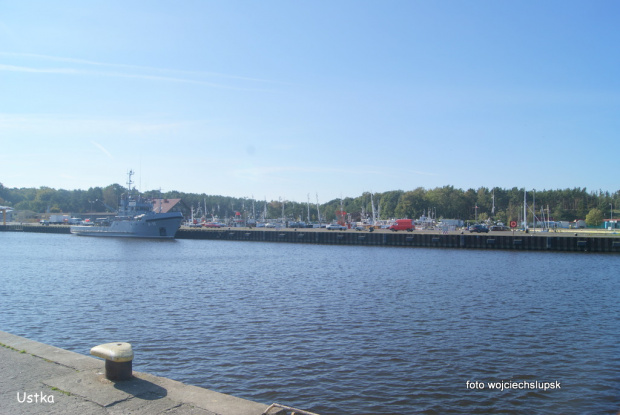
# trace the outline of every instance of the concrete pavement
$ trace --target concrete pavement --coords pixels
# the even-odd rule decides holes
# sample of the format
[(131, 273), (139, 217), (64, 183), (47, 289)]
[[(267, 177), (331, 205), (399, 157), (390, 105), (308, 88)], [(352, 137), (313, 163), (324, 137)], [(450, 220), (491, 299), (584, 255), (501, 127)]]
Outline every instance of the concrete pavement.
[(254, 402), (144, 373), (136, 372), (131, 380), (119, 382), (108, 381), (104, 376), (104, 361), (58, 348), (0, 331), (0, 414), (62, 414), (97, 415), (101, 414), (122, 415), (126, 414), (139, 415), (165, 414), (171, 415), (285, 415), (287, 411), (276, 408), (268, 409), (267, 405)]

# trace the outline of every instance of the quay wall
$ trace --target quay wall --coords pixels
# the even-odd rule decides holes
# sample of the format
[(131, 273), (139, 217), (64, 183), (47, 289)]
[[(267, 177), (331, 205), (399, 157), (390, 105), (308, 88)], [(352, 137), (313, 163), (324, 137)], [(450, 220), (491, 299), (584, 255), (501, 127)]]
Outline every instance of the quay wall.
[(569, 252), (597, 252), (620, 253), (620, 237), (546, 233), (542, 234), (509, 233), (505, 234), (482, 234), (456, 233), (446, 234), (423, 232), (371, 232), (343, 231), (289, 230), (227, 229), (183, 229), (178, 230), (176, 239), (199, 239), (241, 241), (297, 243), (399, 247), (458, 248), (496, 250), (554, 251)]
[[(208, 389), (145, 373), (133, 371), (130, 380), (112, 381), (104, 377), (106, 363), (100, 359), (56, 347), (5, 332), (0, 330), (0, 365), (4, 382), (0, 382), (0, 412), (4, 414), (25, 415), (36, 413), (109, 415), (114, 414), (132, 414), (136, 415), (167, 414), (270, 415), (286, 415), (291, 413), (286, 406), (277, 404), (268, 405), (221, 393)], [(291, 407), (296, 413), (308, 413)], [(27, 391), (32, 399), (25, 402)], [(24, 397), (21, 402), (19, 397), (22, 392)], [(141, 359), (139, 353), (134, 359)]]
[(9, 224), (7, 225), (0, 225), (0, 231), (21, 232), (51, 233), (64, 234), (70, 234), (70, 227), (67, 225), (51, 225), (47, 226), (36, 224)]
[[(573, 233), (528, 233), (518, 232), (514, 234), (510, 232), (479, 234), (453, 232), (448, 234), (425, 232), (403, 232), (333, 231), (310, 229), (284, 229), (280, 230), (266, 229), (232, 228), (204, 229), (180, 228), (176, 235), (176, 239), (191, 239), (268, 242), (316, 244), (404, 247), (453, 248), (498, 250), (581, 252), (620, 253), (620, 236)], [(29, 225), (0, 225), (0, 231), (52, 233), (65, 234), (70, 233), (68, 225), (51, 226)]]

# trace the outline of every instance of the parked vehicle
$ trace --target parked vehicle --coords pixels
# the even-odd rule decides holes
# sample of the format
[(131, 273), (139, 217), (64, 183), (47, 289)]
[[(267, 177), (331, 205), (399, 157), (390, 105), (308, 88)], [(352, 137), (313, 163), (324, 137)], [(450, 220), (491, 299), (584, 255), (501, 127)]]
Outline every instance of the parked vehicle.
[(488, 233), (489, 231), (489, 229), (485, 226), (481, 224), (474, 224), (469, 227), (470, 233), (476, 232), (479, 233), (483, 233), (481, 232)]
[(78, 218), (72, 218), (68, 215), (60, 215), (54, 214), (50, 216), (48, 220), (41, 220), (40, 223), (41, 225), (60, 224), (79, 224), (82, 220)]
[(509, 229), (508, 227), (501, 225), (492, 225), (489, 230), (492, 231), (508, 231)]
[(348, 227), (338, 224), (330, 224), (326, 226), (327, 231), (328, 230), (346, 230), (347, 228)]
[(217, 228), (224, 227), (224, 225), (219, 223), (213, 222), (206, 222), (208, 223), (204, 223), (203, 226), (209, 228)]
[(393, 231), (404, 230), (410, 232), (412, 232), (415, 228), (415, 226), (412, 219), (397, 219), (395, 223), (388, 228)]

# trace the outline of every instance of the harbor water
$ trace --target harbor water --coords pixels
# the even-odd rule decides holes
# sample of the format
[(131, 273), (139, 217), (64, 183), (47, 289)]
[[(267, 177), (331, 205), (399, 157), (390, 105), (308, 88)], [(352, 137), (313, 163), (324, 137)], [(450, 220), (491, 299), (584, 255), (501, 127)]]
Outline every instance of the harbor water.
[(195, 240), (161, 241), (80, 237), (72, 235), (1, 232), (0, 239), (0, 330), (84, 354), (97, 344), (118, 341), (132, 342), (135, 354), (134, 369), (267, 404), (275, 402), (323, 414), (526, 414), (616, 414), (620, 409), (620, 258), (619, 254), (567, 253), (347, 246)]

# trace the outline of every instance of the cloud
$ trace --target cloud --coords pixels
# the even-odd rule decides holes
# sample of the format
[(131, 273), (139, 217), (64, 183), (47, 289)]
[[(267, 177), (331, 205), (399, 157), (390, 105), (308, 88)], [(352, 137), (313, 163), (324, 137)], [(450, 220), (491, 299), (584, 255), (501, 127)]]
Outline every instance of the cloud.
[(96, 142), (91, 140), (91, 143), (105, 154), (111, 159), (113, 159), (113, 157), (109, 151), (104, 147), (100, 144)]
[(206, 71), (193, 71), (165, 68), (126, 64), (108, 63), (75, 58), (59, 57), (46, 55), (23, 53), (18, 54), (14, 53), (0, 52), (0, 55), (9, 56), (16, 56), (37, 58), (38, 59), (72, 63), (87, 65), (129, 69), (151, 71), (191, 75), (212, 76), (257, 82), (270, 83), (282, 83), (277, 81), (269, 80), (258, 78), (250, 77)]
[(38, 137), (54, 137), (54, 140), (73, 139), (83, 139), (85, 135), (90, 139), (102, 141), (101, 135), (93, 136), (93, 134), (102, 134), (112, 137), (121, 137), (125, 140), (129, 137), (155, 139), (163, 136), (167, 137), (171, 134), (180, 134), (183, 130), (202, 129), (206, 122), (202, 120), (180, 121), (161, 122), (159, 117), (156, 121), (149, 118), (142, 119), (119, 117), (104, 117), (98, 118), (73, 116), (69, 114), (56, 114), (34, 113), (13, 114), (0, 112), (0, 129), (6, 137), (13, 137), (12, 143), (16, 143), (19, 136), (24, 140), (25, 134), (34, 139)]
[(21, 72), (34, 73), (46, 73), (69, 74), (78, 74), (81, 72), (73, 69), (64, 68), (56, 69), (51, 69), (44, 68), (42, 69), (38, 68), (34, 68), (19, 66), (0, 64), (0, 70), (3, 71)]
[[(231, 80), (258, 83), (280, 83), (275, 81), (213, 72), (176, 70), (164, 68), (100, 62), (81, 59), (25, 53), (0, 52), (0, 56), (32, 58), (47, 61), (68, 63), (82, 65), (122, 69), (122, 72), (110, 71), (96, 71), (85, 69), (63, 68), (52, 69), (46, 68), (41, 69), (32, 67), (0, 64), (0, 71), (8, 71), (30, 73), (45, 73), (75, 75), (84, 75), (141, 79), (145, 80), (196, 84), (216, 88), (251, 91), (259, 91), (264, 89), (243, 86), (239, 86), (197, 79), (201, 77), (217, 77)], [(180, 76), (167, 76), (147, 73), (154, 72)]]

